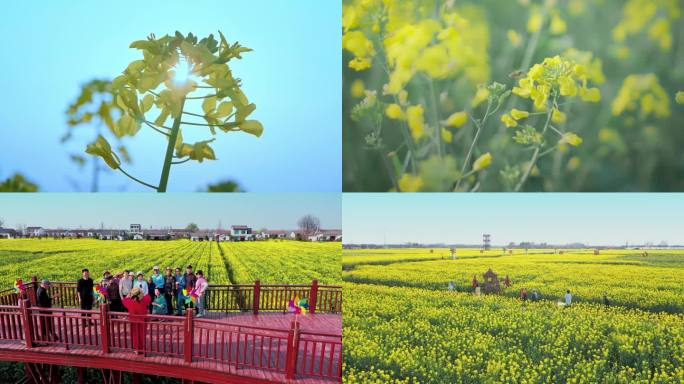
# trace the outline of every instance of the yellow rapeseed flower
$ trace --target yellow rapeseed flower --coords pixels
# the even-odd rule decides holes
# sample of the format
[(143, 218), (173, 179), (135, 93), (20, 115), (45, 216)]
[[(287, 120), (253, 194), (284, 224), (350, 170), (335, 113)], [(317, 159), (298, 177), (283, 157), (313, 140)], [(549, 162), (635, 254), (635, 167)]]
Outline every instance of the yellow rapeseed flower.
[(348, 63), (350, 68), (360, 71), (371, 67), (371, 59), (375, 54), (375, 50), (372, 41), (367, 38), (363, 32), (359, 31), (348, 31), (342, 37), (342, 48), (348, 50), (356, 57)]
[(362, 79), (357, 79), (352, 82), (350, 89), (350, 93), (352, 97), (359, 98), (364, 96), (365, 86), (365, 85)]
[(518, 120), (524, 119), (528, 117), (529, 117), (529, 112), (520, 110), (514, 108), (514, 109), (511, 110), (510, 114), (513, 119)]
[(406, 116), (411, 133), (414, 140), (418, 140), (420, 138), (424, 135), (424, 110), (422, 105), (417, 105), (408, 107), (406, 112)]
[(567, 28), (566, 22), (563, 20), (558, 12), (554, 12), (552, 18), (551, 17), (550, 29), (551, 33), (555, 35), (559, 35), (565, 33)]
[(489, 152), (482, 155), (474, 162), (473, 167), (473, 171), (477, 172), (486, 168), (489, 167), (492, 161), (492, 156)]
[(558, 109), (557, 108), (553, 108), (552, 113), (552, 118), (551, 116), (552, 122), (553, 122), (557, 124), (565, 124), (565, 123), (567, 119), (566, 115)]
[(421, 189), (424, 184), (423, 179), (419, 176), (415, 176), (411, 174), (407, 173), (402, 176), (398, 182), (399, 187), (402, 192), (417, 192)]
[(566, 143), (573, 146), (578, 146), (582, 144), (583, 140), (581, 137), (574, 133), (569, 132), (571, 133), (565, 133), (562, 138), (560, 142), (561, 144), (565, 144)]
[(441, 128), (441, 137), (444, 142), (451, 143), (453, 140), (453, 133), (447, 129), (445, 128)]
[(503, 116), (502, 114), (501, 120), (508, 128), (517, 127), (518, 125), (517, 121), (510, 115), (506, 114), (505, 114)]
[(522, 38), (519, 33), (514, 30), (510, 29), (507, 32), (507, 37), (511, 44), (516, 47), (520, 45), (522, 41)]
[(670, 99), (666, 92), (660, 84), (655, 74), (646, 74), (644, 75), (630, 75), (625, 79), (612, 104), (612, 114), (617, 117), (626, 111), (636, 111), (638, 108), (642, 117), (646, 117), (652, 114), (659, 118), (664, 118), (670, 116)]
[(388, 104), (385, 110), (385, 114), (391, 119), (399, 120), (403, 120), (407, 119), (401, 107), (397, 104)]
[(462, 112), (458, 112), (454, 113), (447, 118), (446, 124), (449, 126), (458, 128), (464, 125), (467, 121), (468, 116), (466, 112), (464, 111), (460, 111)]

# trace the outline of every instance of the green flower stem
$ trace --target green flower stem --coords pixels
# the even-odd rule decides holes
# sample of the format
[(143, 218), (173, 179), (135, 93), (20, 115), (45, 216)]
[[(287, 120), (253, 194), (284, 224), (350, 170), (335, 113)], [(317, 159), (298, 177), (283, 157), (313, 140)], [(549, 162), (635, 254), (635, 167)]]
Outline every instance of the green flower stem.
[[(490, 115), (494, 114), (499, 108), (501, 104), (499, 103), (495, 109), (495, 110), (490, 112), (491, 108), (491, 101), (488, 101), (487, 108), (484, 116), (481, 122), (471, 118), (476, 127), (476, 133), (474, 138), (470, 146), (465, 159), (460, 173), (463, 175), (469, 163), (472, 156), (473, 151), (479, 139), (480, 134), (488, 119)], [(457, 181), (453, 189), (453, 192), (457, 192), (460, 186), (461, 182), (466, 176), (461, 176)]]
[(144, 123), (154, 130), (168, 137), (169, 135), (169, 133), (163, 131), (158, 128), (152, 124), (146, 121), (144, 121)]
[[(529, 165), (525, 173), (516, 186), (514, 191), (519, 192), (525, 184), (531, 173), (531, 172), (540, 156), (541, 143), (535, 150)], [(550, 124), (552, 113), (552, 108), (548, 107), (547, 117), (545, 125), (542, 131), (542, 137), (546, 132)]]
[(429, 89), (431, 99), (432, 109), (431, 107), (435, 127), (434, 140), (435, 138), (438, 151), (438, 155), (441, 159), (443, 156), (443, 147), (441, 137), (441, 128), (436, 95), (435, 94), (435, 89), (433, 79), (427, 76), (427, 81)]
[(158, 189), (158, 187), (147, 183), (133, 176), (128, 173), (123, 169), (120, 167), (117, 169), (122, 172), (124, 175), (137, 182), (143, 185), (153, 189)]
[[(170, 134), (166, 153), (159, 184), (156, 192), (166, 192), (167, 185), (174, 152), (175, 146), (178, 136), (180, 129), (182, 112), (178, 117), (175, 118)], [(181, 111), (183, 110), (186, 98), (184, 96), (181, 101)]]

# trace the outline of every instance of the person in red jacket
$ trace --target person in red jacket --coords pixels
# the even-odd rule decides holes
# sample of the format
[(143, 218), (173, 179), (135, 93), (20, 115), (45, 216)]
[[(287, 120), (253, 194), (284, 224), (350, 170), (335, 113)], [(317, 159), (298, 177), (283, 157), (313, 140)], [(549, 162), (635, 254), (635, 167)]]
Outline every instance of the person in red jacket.
[(147, 315), (147, 308), (151, 301), (151, 297), (148, 295), (144, 295), (140, 288), (134, 287), (127, 296), (123, 299), (123, 303), (129, 313), (129, 318), (131, 329), (132, 345), (136, 355), (144, 350), (146, 327), (145, 322)]

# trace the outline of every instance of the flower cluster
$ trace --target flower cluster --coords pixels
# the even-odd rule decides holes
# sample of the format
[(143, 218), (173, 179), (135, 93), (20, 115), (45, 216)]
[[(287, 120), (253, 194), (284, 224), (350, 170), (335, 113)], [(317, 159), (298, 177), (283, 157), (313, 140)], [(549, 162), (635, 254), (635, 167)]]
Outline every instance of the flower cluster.
[(630, 0), (624, 5), (623, 12), (623, 18), (620, 22), (613, 30), (613, 39), (619, 43), (624, 43), (629, 36), (641, 33), (643, 30), (648, 29), (648, 38), (657, 43), (661, 50), (666, 51), (670, 50), (673, 40), (671, 30), (671, 21), (681, 18), (681, 7), (678, 0)]
[(665, 118), (671, 115), (670, 106), (670, 100), (666, 92), (660, 84), (655, 74), (646, 74), (644, 75), (629, 75), (624, 81), (619, 91), (612, 104), (612, 115), (618, 116), (628, 111), (634, 111), (639, 110), (639, 115), (642, 119), (652, 115), (658, 118)]

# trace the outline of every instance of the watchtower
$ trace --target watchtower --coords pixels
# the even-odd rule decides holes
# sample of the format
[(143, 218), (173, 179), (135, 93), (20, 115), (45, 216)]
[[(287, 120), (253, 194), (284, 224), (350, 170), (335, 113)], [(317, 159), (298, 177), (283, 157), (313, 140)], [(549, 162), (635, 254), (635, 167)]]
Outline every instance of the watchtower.
[(491, 246), (491, 241), (490, 234), (483, 234), (483, 247), (482, 249), (486, 251), (490, 250)]

